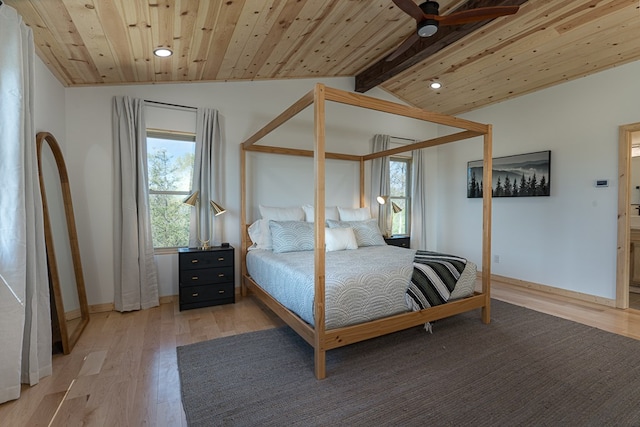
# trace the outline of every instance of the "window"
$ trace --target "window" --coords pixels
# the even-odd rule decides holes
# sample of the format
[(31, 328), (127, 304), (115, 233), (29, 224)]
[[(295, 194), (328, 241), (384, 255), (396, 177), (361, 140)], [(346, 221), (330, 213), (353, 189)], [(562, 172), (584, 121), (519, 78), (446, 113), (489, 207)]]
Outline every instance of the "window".
[(392, 235), (406, 235), (410, 234), (410, 210), (411, 180), (411, 158), (390, 157), (390, 201), (399, 207), (401, 211), (396, 213), (392, 213), (393, 217), (392, 224)]
[(185, 205), (181, 202), (190, 194), (195, 154), (195, 134), (161, 130), (155, 130), (147, 129), (147, 158), (150, 212), (153, 242), (154, 248), (171, 248), (188, 246), (189, 236), (190, 206)]

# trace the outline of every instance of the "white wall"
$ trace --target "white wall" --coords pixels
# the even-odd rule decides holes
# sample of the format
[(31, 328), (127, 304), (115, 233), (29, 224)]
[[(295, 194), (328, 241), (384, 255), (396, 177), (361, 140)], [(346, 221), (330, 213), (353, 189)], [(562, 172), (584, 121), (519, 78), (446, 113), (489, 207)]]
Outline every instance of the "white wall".
[[(144, 99), (191, 106), (211, 107), (220, 111), (223, 137), (226, 143), (224, 197), (219, 202), (228, 210), (224, 217), (224, 240), (239, 249), (240, 244), (239, 221), (240, 197), (239, 144), (312, 89), (317, 80), (288, 80), (282, 81), (172, 84), (66, 88), (66, 121), (68, 150), (67, 157), (72, 183), (78, 191), (73, 194), (89, 304), (109, 303), (113, 301), (113, 198), (111, 107), (113, 96), (127, 95)], [(310, 159), (252, 153), (248, 161), (249, 171), (250, 219), (257, 219), (258, 204), (284, 206), (312, 203), (313, 167)], [(383, 117), (382, 113), (376, 113), (330, 103), (327, 107), (327, 150), (354, 153), (370, 152), (369, 142), (375, 133), (386, 133), (396, 136), (426, 139), (436, 135), (437, 127), (410, 119)], [(327, 166), (327, 204), (333, 204), (357, 206), (358, 166), (345, 161), (330, 161)], [(300, 141), (305, 141), (309, 150), (313, 148), (312, 109), (307, 109), (266, 140), (282, 146), (299, 146)], [(161, 296), (178, 294), (177, 255), (157, 255)], [(328, 86), (351, 91), (355, 85), (350, 77), (323, 80)], [(188, 121), (176, 112), (175, 117), (170, 114), (161, 119), (169, 128)], [(367, 95), (394, 100), (388, 93), (374, 89)]]
[(46, 65), (36, 56), (35, 67), (34, 118), (36, 133), (43, 131), (49, 132), (55, 136), (61, 146), (62, 151), (66, 152), (66, 138), (65, 101), (65, 89), (46, 67)]
[[(462, 116), (468, 119), (494, 125), (493, 153), (496, 157), (551, 149), (551, 197), (493, 199), (492, 253), (500, 257), (500, 263), (492, 262), (492, 273), (518, 279), (611, 299), (615, 299), (616, 262), (618, 129), (620, 125), (640, 122), (640, 61), (629, 64), (472, 112)], [(441, 207), (438, 225), (438, 246), (440, 250), (464, 254), (477, 263), (481, 262), (481, 200), (465, 198), (466, 162), (482, 158), (482, 142), (470, 141), (438, 148), (439, 177), (444, 184), (437, 196)], [(595, 188), (595, 179), (609, 179), (610, 185), (606, 188)]]

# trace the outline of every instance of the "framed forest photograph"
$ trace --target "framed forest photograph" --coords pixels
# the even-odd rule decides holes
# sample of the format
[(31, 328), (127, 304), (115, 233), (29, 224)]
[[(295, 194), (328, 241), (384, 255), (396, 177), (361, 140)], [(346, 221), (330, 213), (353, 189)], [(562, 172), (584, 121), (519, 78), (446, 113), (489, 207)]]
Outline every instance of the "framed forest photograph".
[[(531, 153), (495, 158), (493, 159), (492, 178), (492, 197), (517, 197), (550, 196), (550, 172), (551, 150)], [(483, 160), (468, 161), (467, 174), (467, 198), (483, 198)]]

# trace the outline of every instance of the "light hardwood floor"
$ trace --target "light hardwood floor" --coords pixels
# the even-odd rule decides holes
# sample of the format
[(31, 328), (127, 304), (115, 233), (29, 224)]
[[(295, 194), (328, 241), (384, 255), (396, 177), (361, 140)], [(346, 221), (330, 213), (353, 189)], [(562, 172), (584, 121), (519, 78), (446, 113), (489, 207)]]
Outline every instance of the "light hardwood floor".
[[(175, 350), (178, 346), (224, 336), (259, 330), (282, 325), (281, 321), (250, 297), (239, 300), (236, 304), (197, 309), (180, 312), (175, 301), (149, 310), (127, 313), (112, 312), (93, 314), (90, 323), (70, 355), (53, 355), (53, 376), (44, 378), (34, 387), (23, 386), (21, 399), (0, 405), (0, 426), (187, 426), (182, 408)], [(492, 282), (492, 294), (494, 298), (589, 325), (612, 332), (640, 339), (640, 311), (615, 309), (500, 283)]]

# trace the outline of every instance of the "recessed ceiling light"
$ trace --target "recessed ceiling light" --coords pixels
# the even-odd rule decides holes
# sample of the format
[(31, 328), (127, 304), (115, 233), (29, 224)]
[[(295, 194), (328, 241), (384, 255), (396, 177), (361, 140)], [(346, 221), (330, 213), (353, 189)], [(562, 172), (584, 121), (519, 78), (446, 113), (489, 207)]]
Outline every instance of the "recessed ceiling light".
[(438, 82), (432, 82), (430, 85), (431, 88), (434, 89), (440, 89), (442, 86), (442, 84)]
[(154, 55), (158, 56), (159, 57), (168, 57), (172, 55), (173, 53), (170, 49), (166, 48), (156, 48), (154, 51)]

